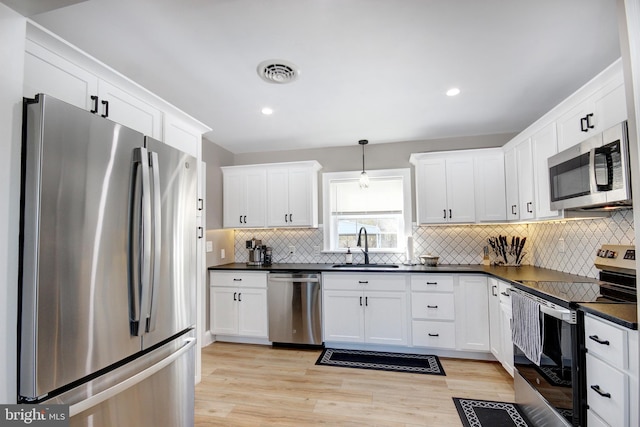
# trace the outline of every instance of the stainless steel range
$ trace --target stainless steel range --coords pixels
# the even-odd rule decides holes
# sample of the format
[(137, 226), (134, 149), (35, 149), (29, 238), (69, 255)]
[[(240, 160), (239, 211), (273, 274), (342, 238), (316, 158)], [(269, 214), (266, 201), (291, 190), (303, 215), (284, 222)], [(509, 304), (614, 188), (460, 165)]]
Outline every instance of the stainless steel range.
[(586, 386), (584, 375), (584, 325), (577, 311), (578, 303), (624, 303), (637, 302), (635, 258), (635, 246), (603, 245), (597, 252), (594, 265), (601, 270), (599, 280), (578, 282), (523, 281), (513, 287), (514, 339), (515, 393), (516, 402), (520, 404), (534, 425), (567, 426), (584, 426), (586, 418), (585, 396)]

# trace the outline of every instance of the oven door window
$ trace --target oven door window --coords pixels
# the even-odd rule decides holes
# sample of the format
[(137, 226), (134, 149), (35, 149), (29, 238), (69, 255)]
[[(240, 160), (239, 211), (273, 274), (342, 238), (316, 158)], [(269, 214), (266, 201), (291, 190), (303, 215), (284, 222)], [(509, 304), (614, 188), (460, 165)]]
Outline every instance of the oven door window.
[(571, 423), (575, 424), (573, 419), (579, 415), (573, 411), (574, 405), (574, 392), (573, 387), (577, 373), (575, 367), (576, 353), (574, 352), (575, 326), (546, 314), (541, 313), (543, 336), (543, 352), (539, 366), (528, 359), (518, 347), (514, 345), (514, 360), (516, 368), (523, 378), (546, 399), (548, 403), (552, 406)]
[(591, 194), (590, 193), (590, 178), (589, 174), (590, 164), (590, 151), (565, 162), (549, 168), (550, 178), (551, 201), (558, 201)]

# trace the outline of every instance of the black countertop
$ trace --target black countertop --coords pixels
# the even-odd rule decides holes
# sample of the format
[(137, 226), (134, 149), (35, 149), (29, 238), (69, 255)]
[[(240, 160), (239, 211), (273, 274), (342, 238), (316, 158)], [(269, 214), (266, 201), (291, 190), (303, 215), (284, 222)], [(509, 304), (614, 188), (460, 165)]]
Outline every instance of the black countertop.
[(583, 311), (594, 315), (630, 329), (637, 330), (638, 328), (638, 318), (637, 303), (585, 303), (583, 304), (579, 304), (579, 309)]
[[(512, 282), (514, 286), (535, 293), (539, 291), (530, 287), (525, 283), (546, 281), (559, 282), (589, 282), (598, 283), (597, 279), (590, 278), (532, 266), (509, 267), (477, 265), (439, 265), (435, 267), (429, 267), (421, 265), (404, 265), (376, 267), (368, 267), (362, 264), (356, 264), (350, 267), (332, 267), (336, 264), (294, 263), (279, 263), (268, 266), (251, 266), (244, 263), (232, 263), (208, 267), (213, 271), (230, 271), (297, 272), (325, 272), (408, 273), (482, 274), (487, 274), (502, 280)], [(631, 329), (638, 329), (636, 304), (616, 303), (583, 303), (578, 306), (584, 311)]]

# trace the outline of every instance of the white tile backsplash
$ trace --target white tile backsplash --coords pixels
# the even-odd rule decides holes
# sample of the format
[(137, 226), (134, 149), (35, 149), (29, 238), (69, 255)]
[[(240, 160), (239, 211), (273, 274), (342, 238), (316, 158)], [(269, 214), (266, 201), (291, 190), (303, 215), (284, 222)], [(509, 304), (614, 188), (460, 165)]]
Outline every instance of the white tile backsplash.
[[(441, 264), (478, 264), (482, 262), (483, 247), (487, 245), (488, 238), (500, 235), (527, 237), (523, 263), (589, 277), (597, 277), (598, 272), (593, 265), (595, 250), (604, 243), (619, 244), (635, 244), (632, 209), (615, 211), (610, 218), (525, 224), (430, 226), (413, 228), (414, 253), (416, 261), (421, 254), (439, 255)], [(273, 248), (273, 260), (277, 263), (344, 263), (344, 255), (337, 253), (320, 253), (323, 246), (323, 229), (269, 229), (235, 230), (235, 260), (240, 263), (248, 261), (248, 254), (245, 248), (245, 240), (260, 239), (262, 243)], [(372, 253), (369, 260), (373, 263), (401, 263), (405, 261), (405, 254), (378, 254)], [(362, 262), (362, 255), (356, 247), (354, 251), (354, 263)], [(564, 238), (565, 253), (558, 252), (559, 238)], [(295, 246), (295, 254), (289, 255), (289, 246)]]

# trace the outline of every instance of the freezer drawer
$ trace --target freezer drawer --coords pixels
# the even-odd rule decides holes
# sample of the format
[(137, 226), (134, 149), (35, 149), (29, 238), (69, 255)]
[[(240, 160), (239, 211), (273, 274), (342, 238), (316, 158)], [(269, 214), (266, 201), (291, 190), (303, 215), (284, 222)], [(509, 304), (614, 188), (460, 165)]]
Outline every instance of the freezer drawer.
[(278, 274), (270, 273), (268, 279), (268, 286), (267, 290), (269, 322), (269, 341), (277, 343), (322, 345), (322, 317), (321, 274)]
[(194, 399), (195, 357), (196, 341), (191, 332), (121, 367), (77, 388), (43, 403), (59, 404), (63, 403), (70, 404), (70, 427), (142, 427), (146, 426), (161, 427), (175, 427), (192, 426), (194, 422)]

